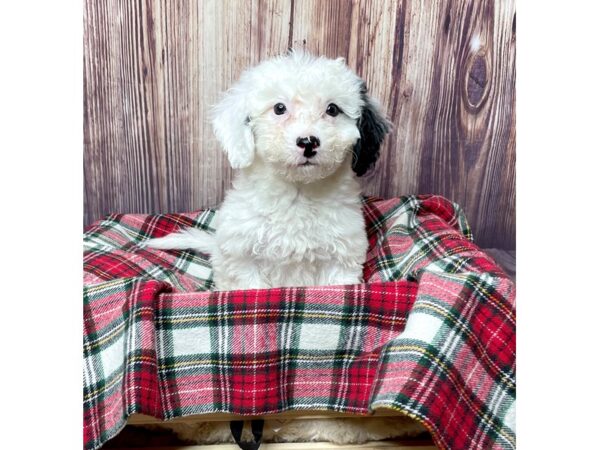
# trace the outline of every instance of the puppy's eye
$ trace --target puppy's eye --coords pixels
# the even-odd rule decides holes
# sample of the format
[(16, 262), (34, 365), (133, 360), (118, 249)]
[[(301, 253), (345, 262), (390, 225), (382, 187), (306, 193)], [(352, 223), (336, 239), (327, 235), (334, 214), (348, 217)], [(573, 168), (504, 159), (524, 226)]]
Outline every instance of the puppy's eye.
[(326, 113), (327, 114), (333, 117), (337, 116), (340, 112), (340, 111), (339, 107), (335, 104), (333, 103), (331, 103), (327, 106)]
[(277, 115), (281, 115), (285, 113), (287, 109), (286, 110), (286, 106), (282, 103), (278, 103), (274, 105), (274, 113)]

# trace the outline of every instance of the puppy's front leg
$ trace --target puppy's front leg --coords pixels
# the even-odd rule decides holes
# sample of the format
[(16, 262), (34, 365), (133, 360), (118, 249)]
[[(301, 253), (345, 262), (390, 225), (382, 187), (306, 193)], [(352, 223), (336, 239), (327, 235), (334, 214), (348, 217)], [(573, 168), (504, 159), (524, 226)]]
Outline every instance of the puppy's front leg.
[(214, 279), (217, 291), (256, 289), (266, 289), (272, 287), (262, 276), (257, 265), (250, 262), (245, 262), (237, 260), (223, 262), (214, 266)]
[(320, 284), (325, 285), (342, 285), (362, 283), (363, 281), (363, 271), (362, 264), (357, 263), (355, 264), (342, 264), (338, 262), (333, 262), (329, 265), (326, 265), (320, 277)]

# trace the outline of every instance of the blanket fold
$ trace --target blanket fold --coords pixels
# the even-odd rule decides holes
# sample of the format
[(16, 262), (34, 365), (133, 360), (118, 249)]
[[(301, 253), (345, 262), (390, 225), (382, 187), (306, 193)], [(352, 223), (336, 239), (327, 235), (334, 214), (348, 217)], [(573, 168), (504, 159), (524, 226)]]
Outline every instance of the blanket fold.
[(470, 230), (460, 207), (439, 196), (411, 196), (385, 200), (365, 197), (364, 208), (370, 245), (364, 269), (365, 284), (218, 292), (213, 292), (211, 268), (206, 255), (141, 248), (140, 242), (189, 226), (212, 230), (213, 209), (185, 214), (151, 215), (112, 215), (88, 228), (84, 237), (84, 448), (96, 449), (120, 431), (131, 413), (143, 413), (162, 419), (213, 412), (259, 415), (294, 409), (327, 410), (367, 414), (378, 408), (397, 409), (426, 425), (439, 448), (515, 448), (514, 412), (515, 392), (515, 290), (512, 281), (473, 243)]
[(162, 418), (162, 412), (158, 382), (155, 327), (156, 302), (161, 292), (170, 292), (170, 286), (162, 282), (126, 278), (84, 287), (84, 440), (87, 446), (97, 446), (114, 436), (115, 430), (120, 429), (130, 414), (141, 413)]

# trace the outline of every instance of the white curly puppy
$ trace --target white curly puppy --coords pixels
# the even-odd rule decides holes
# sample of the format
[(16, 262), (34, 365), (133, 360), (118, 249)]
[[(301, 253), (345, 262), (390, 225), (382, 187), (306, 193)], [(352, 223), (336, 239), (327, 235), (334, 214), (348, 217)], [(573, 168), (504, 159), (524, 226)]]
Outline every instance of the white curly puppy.
[(362, 281), (362, 269), (368, 245), (361, 205), (360, 187), (356, 177), (364, 174), (374, 163), (389, 125), (376, 104), (367, 94), (365, 83), (347, 67), (342, 58), (334, 60), (291, 51), (286, 55), (263, 62), (243, 73), (238, 83), (228, 90), (214, 110), (213, 126), (233, 168), (238, 170), (216, 217), (214, 236), (198, 229), (189, 229), (161, 238), (149, 240), (148, 246), (164, 249), (192, 249), (211, 254), (216, 289), (223, 290), (319, 285), (354, 284)]

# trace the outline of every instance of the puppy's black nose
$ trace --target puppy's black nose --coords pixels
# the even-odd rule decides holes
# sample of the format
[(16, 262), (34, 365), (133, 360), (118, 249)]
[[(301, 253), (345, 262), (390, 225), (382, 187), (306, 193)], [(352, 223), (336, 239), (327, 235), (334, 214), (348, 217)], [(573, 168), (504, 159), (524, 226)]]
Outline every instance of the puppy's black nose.
[(310, 137), (298, 138), (296, 142), (297, 146), (304, 149), (304, 154), (303, 152), (304, 157), (309, 158), (315, 156), (317, 152), (313, 149), (320, 147), (320, 141), (317, 137), (313, 136), (308, 136)]

